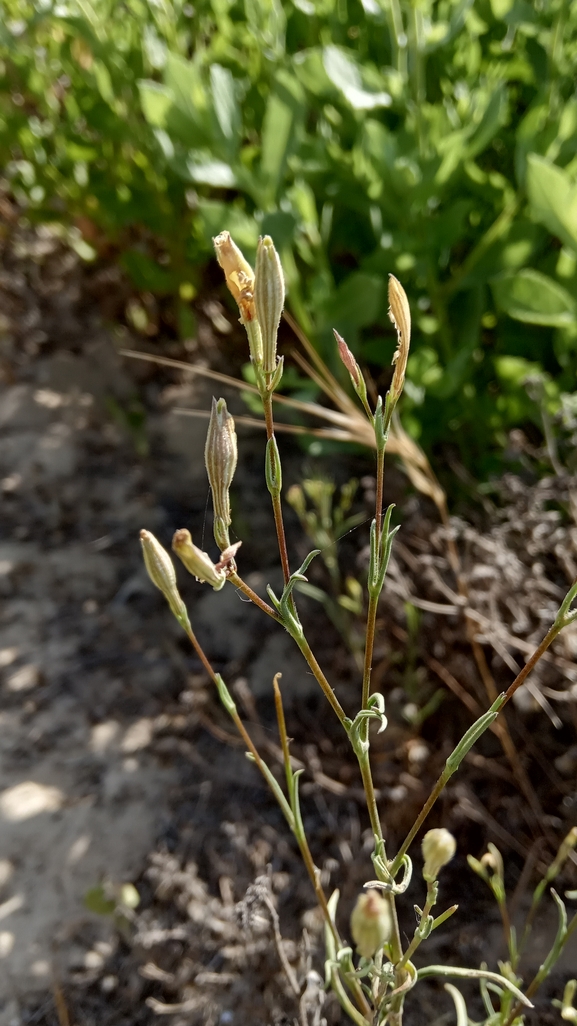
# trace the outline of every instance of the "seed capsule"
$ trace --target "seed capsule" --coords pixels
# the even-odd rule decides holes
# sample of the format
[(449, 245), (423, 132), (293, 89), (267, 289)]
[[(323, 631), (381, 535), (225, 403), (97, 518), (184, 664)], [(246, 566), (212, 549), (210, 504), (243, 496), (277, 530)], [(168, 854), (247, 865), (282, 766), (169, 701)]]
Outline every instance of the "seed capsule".
[(277, 367), (277, 342), (278, 330), (284, 304), (285, 292), (284, 278), (280, 259), (271, 238), (267, 236), (259, 239), (257, 250), (255, 276), (255, 301), (257, 317), (261, 330), (263, 350), (263, 371), (271, 375)]
[(371, 889), (359, 896), (350, 919), (351, 933), (358, 952), (363, 958), (371, 958), (388, 940), (392, 931), (392, 919), (388, 903), (377, 890)]
[(187, 569), (198, 581), (209, 583), (218, 592), (224, 585), (226, 580), (226, 574), (213, 563), (208, 554), (194, 545), (189, 531), (184, 528), (175, 532), (172, 542), (172, 548)]
[(423, 877), (427, 882), (434, 882), (437, 878), (441, 869), (454, 857), (456, 850), (456, 841), (452, 834), (444, 828), (436, 828), (428, 831), (425, 835), (422, 842), (422, 851), (424, 860)]
[(233, 417), (228, 412), (225, 400), (213, 398), (205, 449), (205, 462), (213, 499), (214, 517), (214, 536), (221, 551), (230, 545), (228, 530), (231, 523), (229, 490), (232, 482), (237, 462), (237, 441)]
[(151, 532), (143, 529), (140, 533), (140, 537), (146, 570), (152, 582), (162, 593), (166, 599), (175, 617), (180, 621), (187, 620), (186, 609), (178, 591), (174, 566), (169, 555)]

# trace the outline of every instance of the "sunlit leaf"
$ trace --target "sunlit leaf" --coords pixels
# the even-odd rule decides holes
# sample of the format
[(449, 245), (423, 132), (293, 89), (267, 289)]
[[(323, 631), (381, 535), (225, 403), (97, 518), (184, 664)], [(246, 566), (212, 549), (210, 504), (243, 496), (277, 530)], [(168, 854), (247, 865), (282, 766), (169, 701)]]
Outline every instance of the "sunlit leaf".
[(491, 284), (497, 306), (511, 318), (531, 324), (561, 327), (572, 323), (575, 319), (575, 302), (569, 292), (553, 280), (536, 270), (525, 269), (515, 273), (502, 275), (494, 279)]
[(534, 218), (543, 224), (557, 237), (574, 250), (577, 250), (577, 186), (565, 171), (543, 157), (533, 153), (528, 156), (526, 183), (531, 212)]
[(359, 67), (345, 50), (331, 44), (323, 49), (323, 61), (325, 70), (333, 85), (342, 92), (346, 99), (355, 110), (367, 110), (391, 106), (392, 98), (388, 92), (375, 90), (371, 91), (365, 88)]

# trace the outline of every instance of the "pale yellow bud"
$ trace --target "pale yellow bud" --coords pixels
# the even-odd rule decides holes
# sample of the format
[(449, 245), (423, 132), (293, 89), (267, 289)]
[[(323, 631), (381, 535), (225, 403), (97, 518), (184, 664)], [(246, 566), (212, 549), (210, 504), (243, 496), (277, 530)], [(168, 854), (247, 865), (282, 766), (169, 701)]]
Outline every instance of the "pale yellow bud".
[(390, 273), (388, 294), (389, 298), (389, 316), (397, 331), (398, 344), (393, 359), (393, 363), (395, 368), (390, 390), (391, 398), (395, 404), (402, 392), (404, 383), (410, 344), (411, 332), (411, 320), (409, 304), (405, 291), (398, 280)]
[(452, 859), (456, 851), (456, 841), (452, 834), (444, 828), (436, 828), (428, 831), (425, 835), (422, 842), (422, 852), (424, 860), (423, 877), (427, 882), (434, 882), (437, 878), (441, 869)]
[(362, 957), (371, 958), (380, 950), (390, 937), (392, 930), (392, 918), (388, 902), (377, 890), (371, 889), (359, 896), (351, 916), (350, 924), (352, 936), (358, 952)]
[(172, 542), (172, 547), (186, 568), (198, 581), (209, 583), (217, 592), (224, 586), (226, 579), (226, 574), (224, 570), (219, 568), (213, 563), (208, 554), (194, 545), (189, 531), (184, 528), (175, 532)]
[(143, 529), (140, 533), (140, 537), (146, 570), (152, 582), (162, 593), (166, 599), (175, 617), (180, 621), (187, 620), (186, 609), (178, 591), (174, 566), (168, 553), (160, 544), (152, 533)]
[(228, 529), (231, 523), (229, 491), (237, 464), (237, 441), (233, 417), (229, 413), (224, 399), (213, 399), (205, 449), (205, 462), (213, 499), (214, 517), (214, 531), (215, 539), (221, 550), (226, 549), (229, 545)]
[(267, 236), (259, 239), (256, 258), (255, 279), (255, 300), (257, 317), (261, 331), (263, 350), (263, 369), (265, 373), (273, 374), (277, 365), (277, 344), (278, 330), (284, 304), (285, 292), (284, 278), (280, 259), (271, 238)]

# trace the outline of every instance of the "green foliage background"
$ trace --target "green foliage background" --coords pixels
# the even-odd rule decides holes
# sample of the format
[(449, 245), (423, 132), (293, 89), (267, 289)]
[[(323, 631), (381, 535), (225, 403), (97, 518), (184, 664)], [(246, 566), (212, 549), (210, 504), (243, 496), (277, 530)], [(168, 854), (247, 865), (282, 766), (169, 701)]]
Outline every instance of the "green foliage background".
[[(212, 255), (211, 237), (226, 227), (251, 258), (259, 234), (271, 233), (283, 257), (292, 312), (327, 356), (333, 326), (376, 374), (390, 363), (394, 344), (387, 320), (386, 277), (392, 270), (406, 286), (414, 313), (414, 339), (403, 411), (404, 424), (429, 448), (449, 441), (476, 475), (485, 476), (495, 467), (509, 427), (540, 419), (539, 406), (524, 388), (527, 377), (538, 378), (541, 403), (550, 415), (573, 389), (577, 357), (577, 94), (577, 4), (568, 0), (247, 0), (128, 0), (4, 1), (5, 20), (0, 25), (0, 156), (12, 191), (35, 220), (90, 221), (119, 247), (122, 261), (140, 289), (174, 297), (183, 334), (193, 329), (188, 304)], [(89, 258), (91, 248), (80, 239), (78, 249)]]

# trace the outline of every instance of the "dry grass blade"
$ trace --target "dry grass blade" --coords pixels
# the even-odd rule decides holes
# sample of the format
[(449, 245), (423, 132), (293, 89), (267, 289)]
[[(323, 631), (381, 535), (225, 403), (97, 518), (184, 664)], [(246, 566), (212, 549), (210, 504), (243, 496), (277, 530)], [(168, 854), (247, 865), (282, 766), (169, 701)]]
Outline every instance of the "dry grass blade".
[[(374, 430), (367, 417), (341, 386), (312, 345), (288, 313), (285, 318), (310, 357), (310, 363), (297, 351), (293, 351), (294, 359), (338, 409), (331, 409), (317, 402), (300, 400), (274, 393), (273, 401), (315, 418), (324, 420), (334, 425), (335, 431), (312, 429), (306, 426), (275, 422), (276, 429), (295, 434), (299, 433), (355, 443), (370, 448), (375, 448)], [(398, 456), (407, 475), (416, 489), (431, 498), (437, 507), (444, 523), (448, 523), (446, 497), (423, 450), (404, 430), (399, 419), (396, 415), (392, 425), (388, 446), (389, 452)], [(241, 391), (258, 394), (255, 386), (234, 377), (186, 362), (133, 350), (121, 349), (119, 355), (154, 363), (220, 382)], [(264, 422), (254, 418), (239, 418), (235, 421), (251, 426), (264, 426)], [(179, 409), (174, 411), (181, 415), (204, 416), (203, 411)]]

